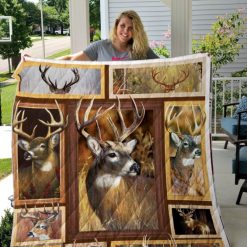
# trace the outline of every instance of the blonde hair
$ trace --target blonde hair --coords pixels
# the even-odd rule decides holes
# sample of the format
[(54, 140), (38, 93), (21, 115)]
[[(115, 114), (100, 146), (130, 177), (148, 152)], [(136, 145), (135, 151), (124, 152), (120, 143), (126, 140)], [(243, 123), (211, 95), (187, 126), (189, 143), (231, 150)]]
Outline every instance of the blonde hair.
[(149, 48), (147, 35), (145, 31), (140, 17), (135, 11), (131, 10), (127, 10), (119, 14), (120, 15), (116, 18), (115, 23), (111, 32), (110, 38), (113, 43), (116, 40), (117, 36), (117, 27), (122, 17), (127, 17), (132, 20), (133, 28), (133, 36), (129, 43), (130, 55), (131, 58), (136, 59), (143, 59), (147, 58), (147, 52)]

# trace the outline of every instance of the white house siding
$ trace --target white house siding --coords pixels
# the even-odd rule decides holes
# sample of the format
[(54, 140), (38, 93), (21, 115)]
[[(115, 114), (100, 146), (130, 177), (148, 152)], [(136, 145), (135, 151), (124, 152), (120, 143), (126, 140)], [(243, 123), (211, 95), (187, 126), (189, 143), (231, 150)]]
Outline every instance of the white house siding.
[[(155, 40), (159, 41), (164, 39), (164, 32), (166, 32), (171, 25), (171, 9), (159, 0), (146, 0), (142, 1), (124, 0), (108, 0), (109, 20), (109, 29), (111, 28), (117, 15), (124, 10), (132, 9), (138, 12), (142, 20), (150, 41)], [(217, 17), (225, 14), (226, 13), (231, 13), (239, 9), (244, 8), (247, 12), (247, 0), (192, 0), (192, 38), (197, 39), (210, 32), (211, 25), (215, 22)], [(239, 57), (237, 57), (236, 62), (225, 66), (218, 72), (225, 76), (229, 76), (233, 72), (241, 70), (247, 67), (247, 33), (241, 42), (245, 42), (245, 48), (241, 49)], [(168, 48), (170, 49), (170, 40), (165, 40)], [(104, 3), (104, 0), (100, 1)]]

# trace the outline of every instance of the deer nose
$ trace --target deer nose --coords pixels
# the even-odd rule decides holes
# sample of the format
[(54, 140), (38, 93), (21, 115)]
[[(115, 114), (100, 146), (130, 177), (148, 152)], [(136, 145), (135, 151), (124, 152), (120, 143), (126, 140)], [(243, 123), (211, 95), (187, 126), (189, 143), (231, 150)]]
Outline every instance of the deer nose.
[(197, 156), (201, 156), (201, 150), (199, 149), (198, 148), (195, 152), (196, 157)]
[(138, 163), (134, 163), (130, 168), (130, 172), (134, 172), (137, 174), (135, 175), (140, 175), (141, 169), (140, 165)]
[(26, 160), (30, 160), (32, 157), (30, 153), (29, 152), (25, 152), (24, 155), (24, 159)]
[(34, 236), (33, 232), (28, 232), (27, 236), (30, 237), (34, 237)]

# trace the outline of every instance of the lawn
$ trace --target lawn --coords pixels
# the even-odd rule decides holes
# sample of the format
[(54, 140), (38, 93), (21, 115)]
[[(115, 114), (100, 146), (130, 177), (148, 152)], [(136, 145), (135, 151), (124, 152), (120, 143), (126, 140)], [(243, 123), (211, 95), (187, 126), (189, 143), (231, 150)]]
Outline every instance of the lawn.
[(11, 173), (12, 172), (11, 159), (0, 159), (0, 179), (1, 179), (5, 177)]
[(63, 51), (62, 51), (47, 57), (49, 59), (53, 59), (67, 55), (69, 55), (71, 51), (72, 50), (68, 49)]
[(7, 73), (0, 73), (0, 82), (6, 81), (6, 80), (11, 78), (11, 74)]
[(1, 88), (1, 102), (2, 120), (2, 124), (10, 125), (11, 124), (11, 120), (13, 104), (15, 98), (16, 92), (17, 83), (9, 85), (8, 85)]

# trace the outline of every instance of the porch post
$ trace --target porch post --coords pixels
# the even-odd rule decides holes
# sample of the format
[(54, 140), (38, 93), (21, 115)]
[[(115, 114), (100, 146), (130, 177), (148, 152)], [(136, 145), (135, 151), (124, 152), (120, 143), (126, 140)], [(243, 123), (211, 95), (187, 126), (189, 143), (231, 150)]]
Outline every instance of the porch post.
[(101, 17), (100, 15), (101, 25), (101, 39), (105, 39), (109, 38), (109, 9), (108, 0), (100, 0), (100, 9)]
[(171, 56), (173, 57), (187, 55), (192, 53), (192, 0), (172, 0), (171, 3)]
[(82, 50), (88, 46), (90, 42), (90, 37), (89, 16), (89, 0), (71, 0), (69, 1), (70, 23), (70, 27), (71, 49), (71, 53), (74, 53)]

